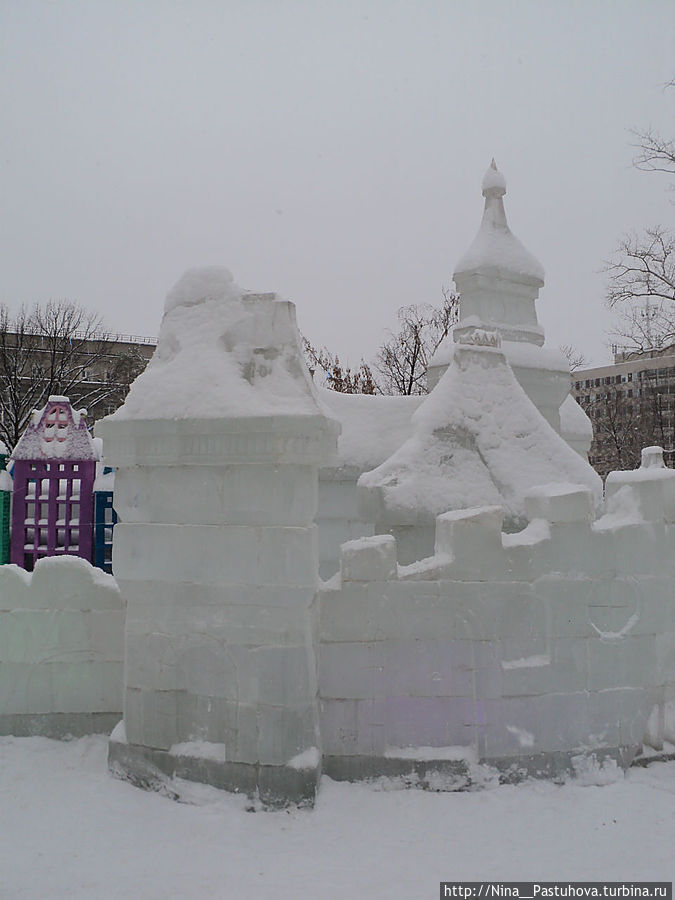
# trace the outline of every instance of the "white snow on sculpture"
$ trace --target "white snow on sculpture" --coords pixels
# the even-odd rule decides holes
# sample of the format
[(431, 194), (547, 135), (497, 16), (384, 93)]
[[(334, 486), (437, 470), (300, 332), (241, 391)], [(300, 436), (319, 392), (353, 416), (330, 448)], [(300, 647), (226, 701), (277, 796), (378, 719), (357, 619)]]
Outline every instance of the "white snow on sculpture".
[[(545, 347), (540, 347), (530, 343), (519, 341), (509, 341), (503, 340), (501, 345), (502, 351), (512, 367), (537, 368), (544, 367), (569, 374), (569, 364), (557, 348)], [(452, 331), (441, 343), (430, 360), (429, 365), (430, 369), (441, 366), (447, 367), (450, 363), (454, 354), (455, 343)], [(478, 317), (470, 317), (459, 323), (465, 327), (481, 325)]]
[(280, 300), (270, 304), (275, 295), (246, 293), (236, 285), (229, 270), (219, 267), (188, 270), (168, 293), (156, 351), (146, 369), (135, 381), (123, 406), (110, 419), (130, 419), (250, 417), (279, 414), (316, 415), (318, 410), (311, 382), (302, 366), (294, 304)]
[(318, 754), (308, 754), (300, 770), (286, 764), (318, 744), (318, 705), (313, 627), (318, 568), (316, 525), (318, 465), (334, 455), (339, 425), (323, 416), (302, 357), (293, 304), (277, 300), (274, 294), (244, 294), (225, 269), (190, 270), (169, 293), (157, 350), (147, 369), (135, 382), (122, 409), (99, 424), (108, 464), (115, 466), (115, 508), (120, 517), (114, 533), (114, 570), (127, 603), (124, 716), (128, 745), (111, 744), (111, 759), (125, 772), (147, 771), (149, 758), (161, 752), (165, 763), (189, 778), (218, 777), (242, 790), (256, 790), (263, 803), (312, 802), (319, 776)]
[(483, 178), (482, 193), (486, 200), (481, 226), (472, 244), (456, 265), (455, 275), (473, 272), (495, 272), (502, 276), (519, 276), (538, 281), (543, 285), (544, 277), (544, 268), (513, 234), (509, 228), (502, 199), (506, 192), (506, 183), (502, 173), (498, 171), (494, 159)]
[(561, 424), (562, 407), (570, 393), (570, 376), (568, 362), (557, 348), (544, 347), (544, 330), (538, 322), (535, 303), (544, 278), (543, 268), (512, 234), (506, 220), (503, 198), (506, 190), (505, 179), (497, 169), (493, 160), (483, 181), (485, 208), (480, 229), (470, 249), (457, 264), (454, 277), (460, 297), (460, 320), (439, 347), (430, 361), (427, 373), (428, 389), (433, 390), (452, 359), (456, 341), (476, 327), (498, 330), (502, 338), (502, 350), (518, 381), (531, 401), (549, 423), (582, 457), (586, 457), (590, 443), (583, 432), (584, 423), (580, 421), (572, 428), (562, 429)]
[(232, 274), (227, 268), (219, 266), (212, 266), (191, 269), (186, 271), (168, 293), (164, 305), (165, 314), (178, 307), (190, 307), (206, 301), (235, 301), (239, 299), (243, 292), (235, 282)]
[(412, 415), (425, 399), (425, 395), (394, 396), (346, 394), (324, 388), (317, 388), (318, 397), (326, 415), (340, 422), (341, 432), (338, 442), (336, 465), (357, 467), (362, 470), (376, 466), (399, 448), (412, 432)]
[(560, 408), (560, 416), (561, 434), (566, 441), (586, 459), (593, 438), (593, 429), (592, 424), (588, 416), (572, 395), (568, 394)]
[[(385, 462), (359, 479), (363, 506), (369, 506), (377, 521), (396, 521), (397, 525), (424, 522), (447, 510), (478, 506), (503, 505), (507, 518), (517, 521), (525, 519), (525, 495), (534, 484), (573, 482), (589, 486), (599, 502), (602, 491), (600, 477), (560, 437), (538, 412), (518, 383), (501, 350), (493, 345), (461, 343), (456, 347), (452, 363), (436, 387), (413, 416), (413, 435)], [(481, 340), (479, 329), (475, 340)]]

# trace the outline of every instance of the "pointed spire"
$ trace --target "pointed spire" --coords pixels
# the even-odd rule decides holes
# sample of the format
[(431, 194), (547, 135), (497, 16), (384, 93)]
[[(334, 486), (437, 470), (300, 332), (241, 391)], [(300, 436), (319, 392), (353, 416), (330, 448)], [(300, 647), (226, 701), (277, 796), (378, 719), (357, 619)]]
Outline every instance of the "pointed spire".
[(506, 182), (503, 174), (499, 171), (493, 158), (483, 178), (482, 185), (482, 193), (485, 198), (485, 205), (481, 225), (472, 245), (457, 264), (455, 275), (472, 272), (492, 273), (497, 272), (503, 277), (515, 276), (516, 281), (523, 277), (536, 280), (543, 284), (544, 274), (542, 266), (511, 232), (506, 217), (503, 198), (506, 192)]
[(482, 195), (487, 198), (489, 196), (500, 197), (506, 194), (506, 182), (504, 177), (497, 167), (493, 156), (490, 166), (489, 166), (483, 178), (482, 185)]

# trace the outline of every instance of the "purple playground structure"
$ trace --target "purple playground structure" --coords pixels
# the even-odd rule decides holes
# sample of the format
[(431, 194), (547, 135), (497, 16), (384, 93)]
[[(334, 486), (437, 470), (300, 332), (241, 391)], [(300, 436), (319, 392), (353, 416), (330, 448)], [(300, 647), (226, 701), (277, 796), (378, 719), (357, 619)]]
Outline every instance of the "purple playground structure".
[(85, 411), (73, 409), (67, 397), (50, 396), (44, 408), (34, 412), (25, 432), (12, 453), (14, 464), (14, 480), (10, 561), (31, 572), (39, 558), (58, 555), (76, 555), (90, 561), (92, 555), (93, 491), (97, 453), (86, 426)]

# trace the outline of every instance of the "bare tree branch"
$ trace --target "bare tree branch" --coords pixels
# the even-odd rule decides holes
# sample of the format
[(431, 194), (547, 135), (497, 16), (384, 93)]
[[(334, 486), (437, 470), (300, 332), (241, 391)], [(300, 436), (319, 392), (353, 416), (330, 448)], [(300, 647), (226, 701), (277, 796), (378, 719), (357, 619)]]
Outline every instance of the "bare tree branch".
[(666, 139), (653, 130), (649, 129), (645, 131), (631, 130), (631, 134), (638, 140), (632, 146), (639, 151), (633, 159), (633, 165), (640, 170), (660, 172), (668, 174), (675, 174), (675, 141)]
[(148, 362), (132, 345), (124, 352), (110, 340), (98, 316), (78, 305), (64, 301), (51, 301), (44, 306), (36, 306), (29, 312), (23, 307), (12, 318), (6, 305), (0, 305), (0, 438), (12, 449), (23, 433), (33, 410), (42, 407), (50, 395), (68, 395), (74, 405), (87, 407), (92, 421), (121, 404), (131, 383)]
[(342, 393), (365, 394), (373, 394), (379, 392), (370, 367), (365, 361), (361, 360), (359, 368), (353, 371), (349, 367), (343, 368), (337, 355), (332, 354), (327, 348), (316, 349), (305, 337), (301, 335), (304, 354), (308, 367), (313, 378), (332, 390)]
[(426, 394), (426, 372), (430, 360), (457, 320), (459, 308), (459, 296), (444, 287), (442, 291), (443, 300), (440, 308), (429, 304), (404, 306), (398, 312), (400, 327), (397, 333), (388, 332), (388, 337), (376, 355), (375, 367), (381, 377), (381, 392), (389, 394)]
[[(643, 171), (653, 171), (675, 175), (675, 141), (667, 138), (652, 129), (652, 127), (645, 130), (632, 129), (631, 133), (636, 139), (636, 143), (632, 146), (639, 151), (633, 159), (633, 165)], [(675, 78), (664, 85), (664, 90), (675, 87)]]
[[(616, 326), (609, 336), (615, 344), (622, 344), (625, 349), (641, 352), (660, 349), (675, 341), (675, 237), (669, 229), (659, 225), (647, 229), (640, 235), (633, 233), (624, 236), (620, 241), (612, 259), (606, 262), (605, 267), (608, 277), (605, 299), (607, 306), (616, 312)], [(634, 145), (639, 151), (632, 162), (638, 169), (675, 175), (675, 142), (650, 129), (631, 131), (638, 142)], [(664, 85), (664, 89), (675, 88), (675, 78)]]
[[(439, 307), (428, 304), (402, 307), (398, 312), (400, 327), (396, 333), (389, 331), (387, 338), (378, 351), (372, 367), (362, 359), (358, 369), (343, 368), (338, 356), (324, 347), (318, 350), (304, 337), (302, 337), (305, 359), (314, 378), (320, 377), (327, 387), (342, 393), (426, 394), (426, 373), (429, 362), (442, 341), (447, 337), (458, 318), (459, 297), (445, 286), (442, 290), (442, 302)], [(373, 367), (380, 376), (377, 380), (373, 373)]]
[(609, 276), (606, 298), (607, 303), (610, 308), (625, 302), (637, 299), (665, 300), (675, 304), (675, 237), (661, 225), (646, 229), (644, 237), (633, 233), (622, 238), (612, 260), (607, 261), (605, 269)]
[(584, 354), (576, 349), (573, 345), (567, 344), (563, 344), (559, 348), (564, 357), (568, 360), (570, 371), (571, 372), (587, 367), (588, 361)]
[(586, 398), (579, 397), (579, 402), (592, 420), (594, 436), (589, 456), (597, 460), (594, 464), (601, 477), (605, 478), (610, 471), (637, 468), (640, 464), (642, 447), (659, 444), (670, 455), (673, 449), (672, 396), (664, 392), (665, 385), (659, 381), (658, 372), (654, 369), (646, 378), (629, 383), (602, 385)]
[(616, 325), (609, 335), (614, 343), (639, 352), (663, 348), (675, 340), (675, 237), (661, 225), (646, 229), (644, 235), (631, 234), (624, 236), (620, 242), (613, 259), (607, 262), (605, 270), (608, 274), (608, 280), (605, 299), (608, 306), (616, 311)]

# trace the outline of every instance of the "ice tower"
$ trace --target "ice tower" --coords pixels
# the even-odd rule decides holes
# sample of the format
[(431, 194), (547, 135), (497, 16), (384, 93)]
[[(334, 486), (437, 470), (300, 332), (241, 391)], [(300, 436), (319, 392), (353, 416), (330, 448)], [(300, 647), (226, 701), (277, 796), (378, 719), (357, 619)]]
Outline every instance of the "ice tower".
[(525, 495), (534, 485), (566, 482), (586, 485), (600, 500), (602, 483), (587, 461), (561, 437), (560, 408), (570, 391), (569, 366), (559, 352), (543, 349), (544, 333), (537, 320), (535, 301), (544, 282), (543, 268), (509, 229), (504, 208), (505, 180), (493, 161), (483, 179), (482, 192), (486, 201), (482, 221), (473, 243), (456, 266), (454, 277), (460, 296), (461, 319), (432, 362), (431, 393), (412, 416), (413, 433), (403, 445), (378, 467), (362, 475), (359, 481), (361, 515), (381, 532), (391, 531), (398, 539), (400, 562), (409, 563), (433, 553), (435, 517), (448, 510), (496, 504), (504, 507), (506, 528), (511, 531), (526, 524)]
[(124, 729), (116, 731), (110, 743), (110, 765), (130, 780), (147, 786), (168, 773), (259, 796), (268, 805), (312, 801), (320, 772), (321, 746), (319, 731), (313, 607), (318, 581), (316, 530), (317, 465), (335, 446), (338, 426), (320, 413), (300, 352), (293, 305), (270, 294), (244, 294), (223, 268), (189, 271), (168, 295), (158, 348), (149, 366), (133, 385), (123, 408), (100, 424), (107, 462), (116, 466), (115, 505), (122, 521), (116, 525), (113, 555), (115, 574), (126, 602)]
[(461, 320), (455, 330), (456, 340), (478, 321), (486, 328), (499, 331), (503, 341), (524, 342), (538, 346), (544, 344), (544, 333), (537, 320), (535, 301), (544, 283), (544, 269), (511, 231), (507, 222), (503, 198), (506, 193), (506, 182), (493, 159), (483, 178), (482, 189), (485, 205), (480, 228), (472, 244), (456, 265), (453, 278), (461, 298)]
[[(557, 432), (561, 432), (560, 409), (570, 392), (569, 365), (558, 349), (544, 348), (544, 330), (538, 322), (535, 303), (544, 284), (544, 268), (512, 232), (507, 221), (503, 198), (506, 193), (506, 182), (493, 159), (483, 178), (482, 191), (485, 202), (481, 224), (472, 244), (456, 265), (453, 278), (460, 296), (460, 321), (450, 336), (441, 345), (430, 363), (428, 373), (429, 390), (434, 387), (452, 359), (455, 343), (478, 322), (482, 327), (500, 332), (503, 352), (519, 382), (540, 412)], [(589, 447), (592, 430), (588, 422), (586, 431)]]

